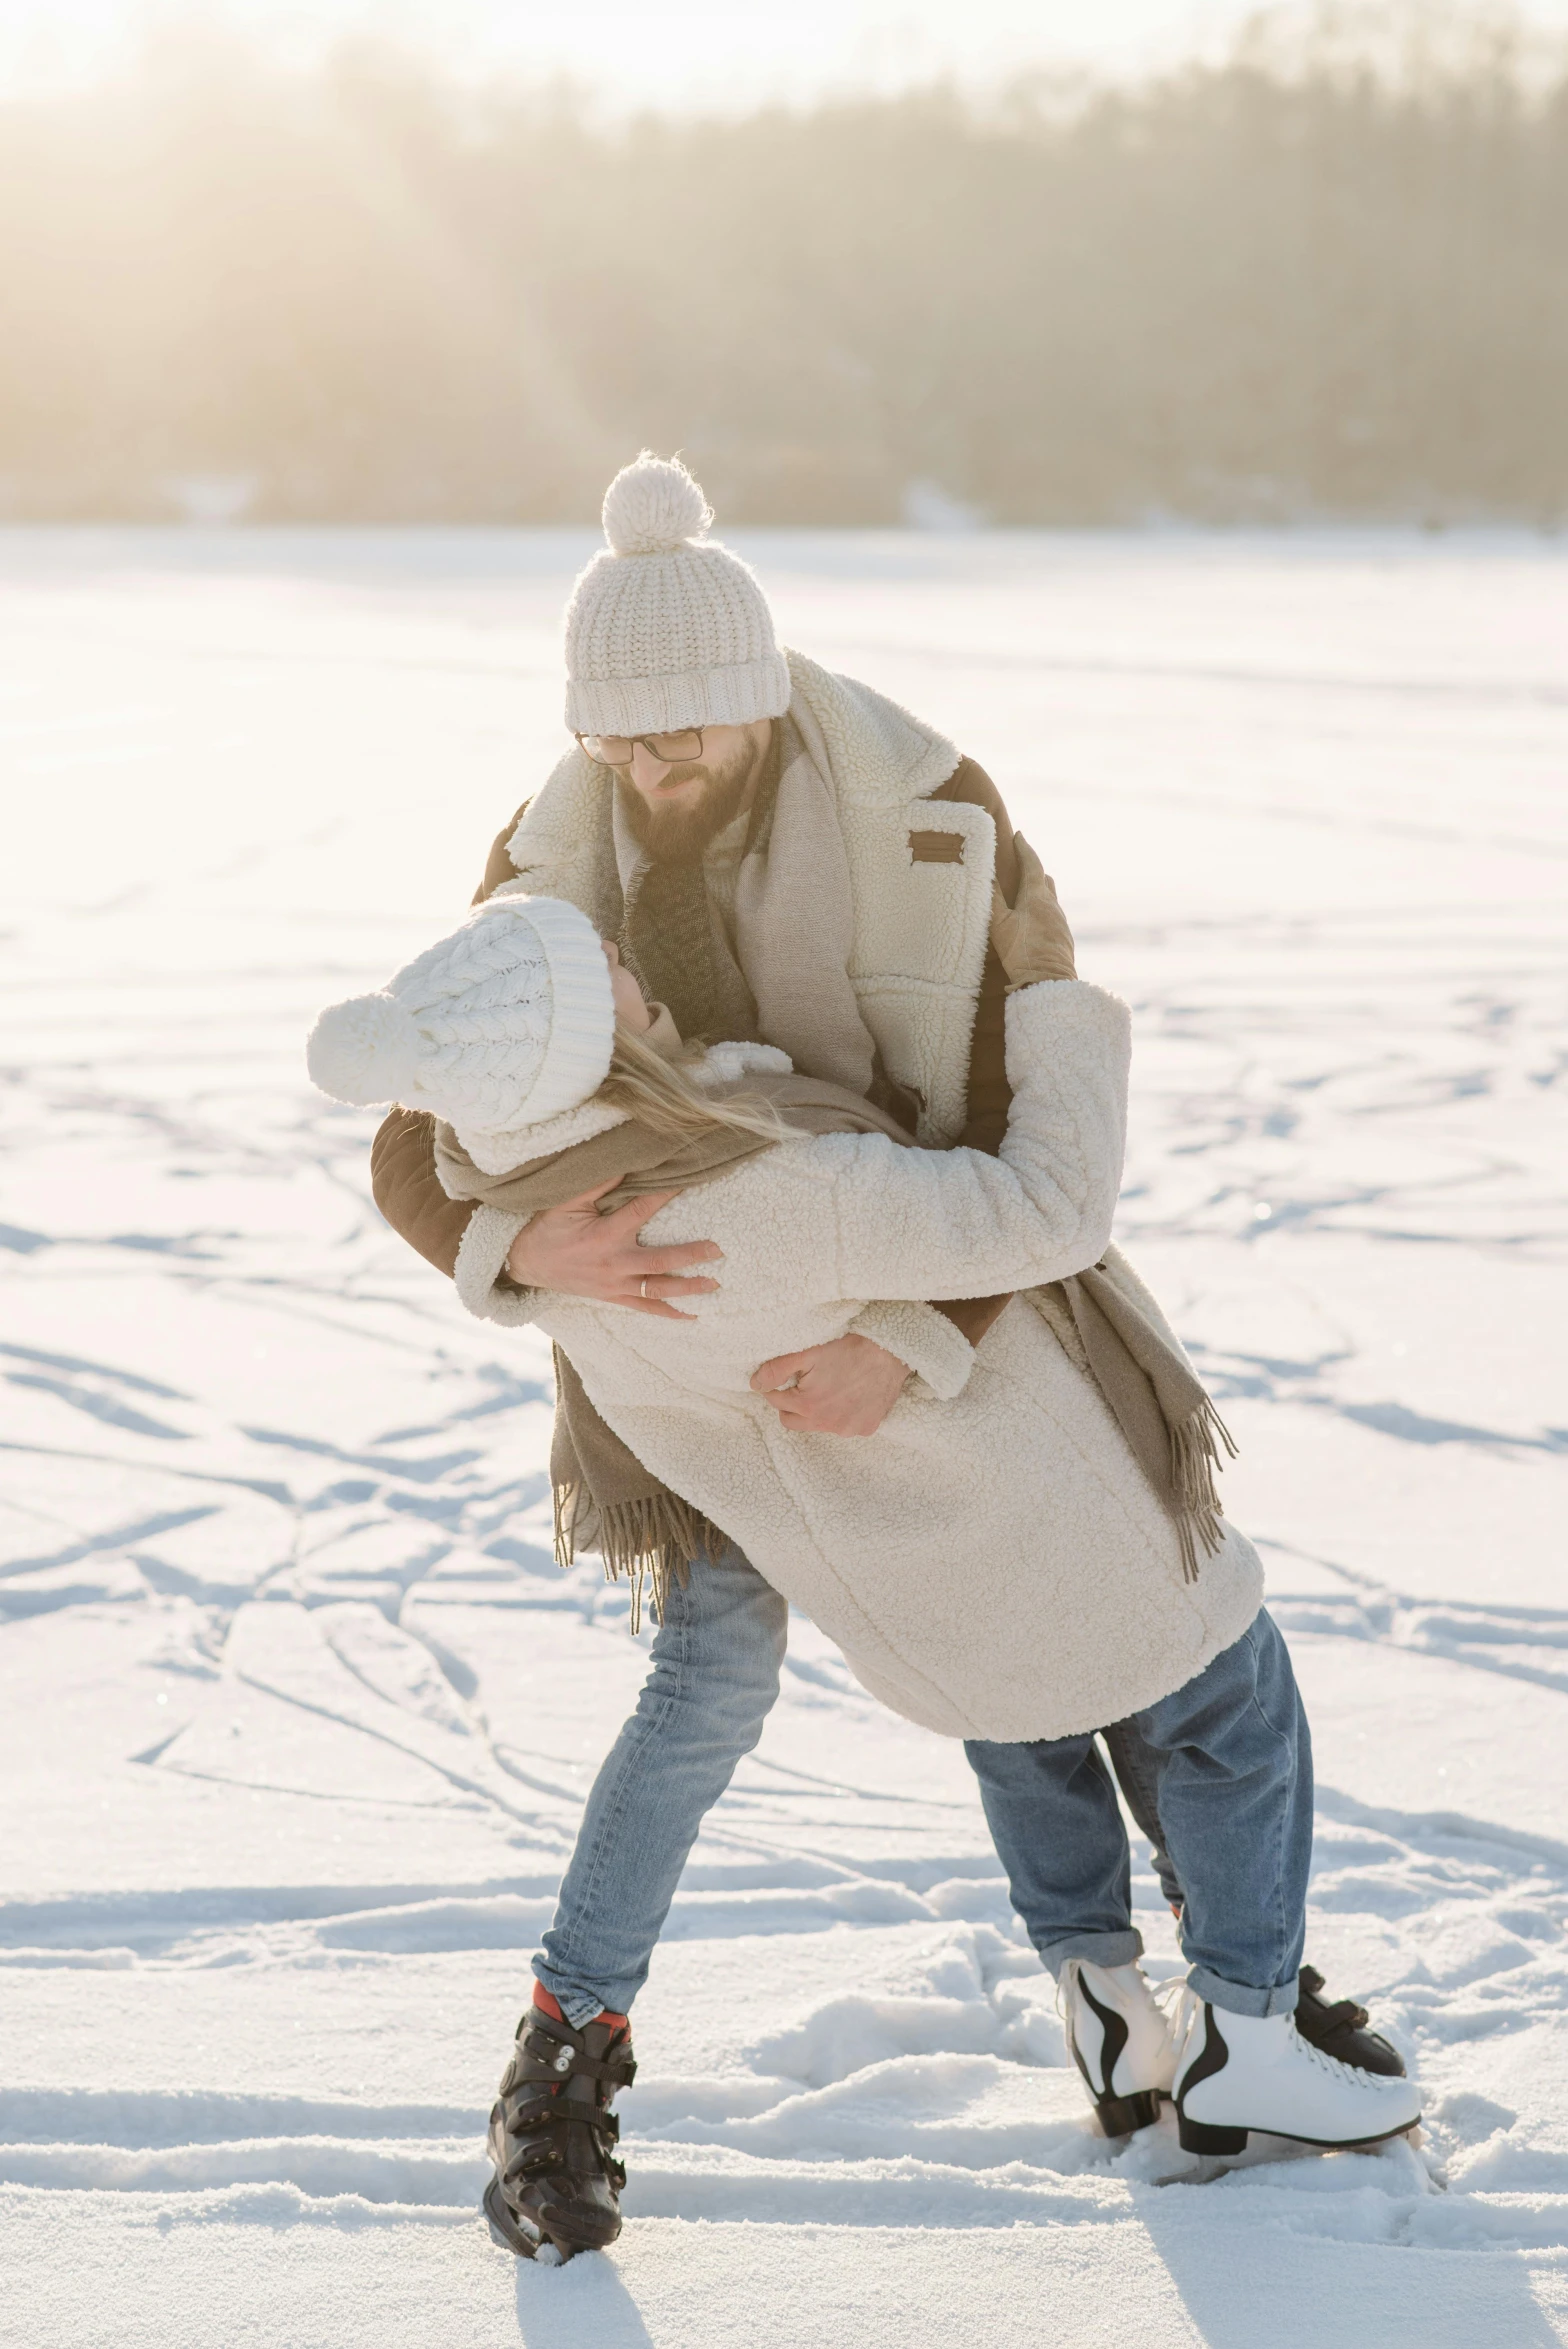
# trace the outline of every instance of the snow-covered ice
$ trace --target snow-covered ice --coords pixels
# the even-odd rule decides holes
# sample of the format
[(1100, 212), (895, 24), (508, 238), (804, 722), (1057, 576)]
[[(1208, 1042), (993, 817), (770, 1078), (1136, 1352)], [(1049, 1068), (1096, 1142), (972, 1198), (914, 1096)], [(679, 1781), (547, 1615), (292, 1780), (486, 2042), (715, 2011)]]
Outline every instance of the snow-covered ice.
[[(1309, 1954), (1396, 2035), (1430, 2090), (1424, 2147), (1260, 2164), (1198, 2189), (1163, 2132), (1116, 2152), (1089, 2133), (1048, 1987), (1012, 1920), (961, 1751), (879, 1712), (808, 1623), (796, 1623), (780, 1708), (695, 1853), (638, 2014), (626, 2234), (612, 2255), (541, 2273), (497, 2251), (477, 2214), (483, 2120), (586, 1785), (643, 1669), (621, 1594), (549, 1560), (544, 1347), (471, 1321), (369, 1207), (364, 1117), (308, 1090), (301, 1038), (321, 1001), (382, 978), (467, 902), (490, 838), (559, 742), (558, 609), (585, 535), (0, 535), (0, 768), (6, 781), (0, 1768), (0, 2340), (10, 2349), (456, 2349), (803, 2349), (844, 2342), (1041, 2349), (1536, 2349), (1568, 2340), (1568, 1347), (1568, 555), (1523, 539), (756, 536), (787, 637), (914, 703), (990, 767), (1060, 885), (1086, 969), (1135, 1004), (1135, 1117), (1120, 1236), (1173, 1308), (1242, 1444), (1227, 1503), (1261, 1543), (1313, 1716), (1321, 1787)], [(1177, 1960), (1147, 1868), (1135, 1888), (1157, 1973)]]

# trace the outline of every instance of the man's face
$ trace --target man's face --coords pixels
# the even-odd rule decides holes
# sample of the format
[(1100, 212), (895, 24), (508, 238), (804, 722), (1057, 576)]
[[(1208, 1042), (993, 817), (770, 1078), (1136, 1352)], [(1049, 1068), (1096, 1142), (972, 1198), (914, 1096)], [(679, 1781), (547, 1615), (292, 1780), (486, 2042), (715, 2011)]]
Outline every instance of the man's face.
[(704, 727), (702, 761), (672, 765), (655, 759), (644, 744), (635, 745), (630, 770), (620, 770), (618, 778), (626, 787), (622, 801), (635, 838), (657, 863), (692, 864), (699, 862), (709, 844), (742, 811), (771, 735), (771, 720), (748, 726), (716, 725)]

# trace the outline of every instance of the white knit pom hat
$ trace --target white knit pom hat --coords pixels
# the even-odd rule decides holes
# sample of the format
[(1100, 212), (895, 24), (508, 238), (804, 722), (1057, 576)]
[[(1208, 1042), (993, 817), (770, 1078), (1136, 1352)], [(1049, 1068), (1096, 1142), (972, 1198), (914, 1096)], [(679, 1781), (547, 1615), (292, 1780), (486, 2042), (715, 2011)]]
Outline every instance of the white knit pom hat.
[(608, 965), (599, 936), (585, 916), (566, 901), (500, 892), (475, 909), (459, 929), (408, 964), (378, 993), (351, 998), (321, 1012), (306, 1047), (312, 1082), (335, 1099), (362, 1105), (395, 1101), (432, 1111), (464, 1134), (504, 1133), (540, 1123), (589, 1099), (609, 1072), (616, 1016)]
[(601, 515), (608, 544), (577, 579), (565, 616), (566, 723), (574, 732), (629, 735), (713, 724), (743, 724), (783, 714), (791, 698), (791, 681), (762, 588), (750, 568), (734, 553), (704, 535), (713, 518), (702, 490), (683, 464), (644, 453), (611, 481)]

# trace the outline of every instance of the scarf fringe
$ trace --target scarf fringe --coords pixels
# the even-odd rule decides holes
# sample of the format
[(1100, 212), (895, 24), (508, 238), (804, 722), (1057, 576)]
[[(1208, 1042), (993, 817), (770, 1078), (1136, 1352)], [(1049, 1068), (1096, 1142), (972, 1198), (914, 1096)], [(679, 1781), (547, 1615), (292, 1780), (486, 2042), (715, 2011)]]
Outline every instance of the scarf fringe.
[(631, 1584), (631, 1632), (640, 1631), (645, 1583), (650, 1588), (655, 1619), (663, 1625), (671, 1578), (682, 1588), (688, 1587), (691, 1561), (700, 1556), (716, 1562), (728, 1544), (724, 1535), (679, 1496), (664, 1490), (606, 1507), (596, 1507), (584, 1483), (577, 1481), (554, 1485), (554, 1555), (563, 1570), (576, 1562), (579, 1541), (588, 1537), (602, 1555), (607, 1582), (627, 1579)]
[(1223, 1509), (1214, 1480), (1221, 1467), (1220, 1444), (1232, 1460), (1237, 1456), (1237, 1445), (1207, 1395), (1185, 1419), (1169, 1428), (1171, 1475), (1175, 1506), (1173, 1511), (1181, 1551), (1184, 1581), (1195, 1584), (1199, 1575), (1198, 1544), (1209, 1557), (1219, 1550), (1223, 1539)]

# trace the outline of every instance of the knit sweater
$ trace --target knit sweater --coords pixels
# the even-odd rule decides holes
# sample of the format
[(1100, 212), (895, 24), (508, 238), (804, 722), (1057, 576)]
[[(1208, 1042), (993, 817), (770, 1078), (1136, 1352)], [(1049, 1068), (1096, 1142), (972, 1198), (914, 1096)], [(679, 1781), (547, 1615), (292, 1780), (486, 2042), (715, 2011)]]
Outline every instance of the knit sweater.
[[(1022, 989), (1007, 999), (1007, 1067), (1015, 1104), (1000, 1156), (902, 1149), (881, 1135), (801, 1137), (772, 1148), (661, 1210), (646, 1229), (655, 1243), (710, 1235), (722, 1248), (721, 1287), (681, 1323), (565, 1297), (511, 1297), (495, 1285), (520, 1219), (486, 1207), (474, 1211), (457, 1264), (458, 1293), (473, 1311), (502, 1322), (535, 1321), (568, 1353), (595, 1408), (647, 1468), (730, 1534), (761, 1573), (837, 1641), (864, 1687), (908, 1718), (947, 1735), (1016, 1741), (1076, 1734), (1145, 1707), (1191, 1678), (1244, 1631), (1261, 1602), (1261, 1571), (1253, 1547), (1232, 1527), (1193, 1585), (1184, 1583), (1177, 1532), (1090, 1375), (1026, 1296), (1015, 1296), (977, 1349), (918, 1301), (974, 1289), (1027, 1290), (1096, 1263), (1107, 1250), (1124, 1146), (1129, 1020), (1125, 1006), (1094, 986), (1060, 981)], [(869, 1299), (882, 1300), (879, 1340), (921, 1374), (874, 1437), (855, 1441), (789, 1432), (748, 1383), (757, 1362), (861, 1328)]]

